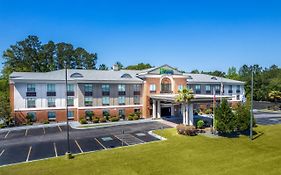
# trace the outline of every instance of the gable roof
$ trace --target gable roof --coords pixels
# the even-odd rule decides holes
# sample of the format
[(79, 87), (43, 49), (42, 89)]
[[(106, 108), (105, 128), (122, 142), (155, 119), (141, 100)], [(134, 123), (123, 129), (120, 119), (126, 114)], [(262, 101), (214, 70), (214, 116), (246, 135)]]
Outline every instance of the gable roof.
[(228, 84), (226, 83), (235, 84), (245, 84), (244, 82), (230, 79), (214, 76), (206, 74), (199, 74), (185, 73), (185, 74), (188, 78), (187, 77), (187, 82), (192, 83), (212, 83), (217, 84), (224, 83)]
[[(183, 73), (182, 73), (173, 67), (169, 66), (171, 65), (165, 64), (161, 66), (160, 66), (147, 69), (141, 71), (141, 73), (140, 71), (138, 75), (156, 74), (156, 75), (160, 74), (164, 74), (166, 73), (161, 73), (161, 69), (164, 70), (164, 69), (174, 72), (171, 74), (176, 75), (183, 75)], [(167, 74), (169, 74), (168, 72)]]

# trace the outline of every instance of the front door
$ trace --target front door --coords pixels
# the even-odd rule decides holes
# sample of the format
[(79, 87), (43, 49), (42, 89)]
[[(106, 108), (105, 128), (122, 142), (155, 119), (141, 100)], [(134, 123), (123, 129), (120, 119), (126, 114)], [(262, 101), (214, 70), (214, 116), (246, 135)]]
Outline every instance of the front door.
[(163, 117), (167, 116), (171, 116), (171, 107), (162, 107), (161, 110), (161, 116)]

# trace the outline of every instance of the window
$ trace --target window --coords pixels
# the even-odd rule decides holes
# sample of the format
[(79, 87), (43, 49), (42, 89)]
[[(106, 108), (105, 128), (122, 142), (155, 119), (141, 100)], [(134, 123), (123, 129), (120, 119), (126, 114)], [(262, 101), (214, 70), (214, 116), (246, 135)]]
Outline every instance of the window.
[(102, 105), (109, 105), (110, 98), (107, 96), (103, 97), (102, 98)]
[(207, 85), (205, 86), (206, 94), (210, 94), (211, 92), (211, 86), (209, 85)]
[(56, 113), (52, 111), (50, 112), (48, 112), (48, 119), (51, 120), (55, 120), (56, 118)]
[(36, 121), (36, 113), (34, 112), (28, 112), (27, 115), (31, 117), (31, 121), (34, 122)]
[(67, 84), (67, 92), (74, 92), (74, 84)]
[(216, 94), (220, 94), (221, 89), (220, 91), (220, 85), (215, 85), (215, 92)]
[(35, 88), (35, 84), (27, 84), (27, 92), (35, 92), (36, 91)]
[(93, 98), (91, 97), (86, 97), (85, 96), (84, 101), (85, 106), (92, 106), (93, 102)]
[(131, 78), (133, 77), (129, 74), (126, 73), (122, 75), (121, 78)]
[(118, 87), (118, 95), (125, 95), (126, 94), (125, 91), (125, 85), (123, 84), (119, 84)]
[(183, 87), (183, 85), (178, 85), (178, 90), (181, 91), (182, 91)]
[(118, 100), (119, 105), (125, 105), (125, 96), (120, 96), (119, 95)]
[(49, 98), (47, 99), (48, 101), (48, 107), (56, 107), (55, 98)]
[(237, 85), (236, 89), (236, 93), (240, 93), (241, 92), (240, 89), (240, 85)]
[(141, 85), (137, 84), (136, 84), (134, 85), (133, 86), (133, 90), (136, 92), (140, 91)]
[(68, 97), (67, 100), (67, 106), (74, 106), (74, 98), (72, 97)]
[(104, 84), (103, 86), (102, 84), (102, 95), (103, 95), (106, 96), (104, 95), (109, 96), (110, 94), (110, 86), (108, 84)]
[(233, 93), (232, 90), (232, 85), (229, 85), (229, 89), (228, 92), (229, 94)]
[(35, 108), (36, 106), (36, 99), (34, 98), (27, 98), (27, 108)]
[(93, 87), (92, 84), (85, 84), (84, 87), (85, 92), (92, 92), (93, 91)]
[(47, 84), (47, 92), (55, 92), (56, 91), (55, 88), (55, 84)]
[(83, 78), (83, 75), (79, 73), (76, 72), (76, 73), (71, 74), (70, 77), (73, 78)]
[(109, 92), (110, 90), (110, 88), (108, 84), (104, 85), (106, 84), (102, 85), (102, 91), (105, 92)]
[(119, 109), (118, 114), (120, 118), (124, 118), (125, 116), (125, 110), (123, 109)]
[(140, 104), (140, 96), (139, 95), (135, 95), (134, 98), (134, 104)]
[(68, 115), (67, 113), (68, 119), (73, 119), (74, 117), (74, 111), (68, 111)]
[(196, 94), (200, 94), (201, 92), (201, 85), (195, 85), (195, 92)]
[(155, 92), (156, 90), (156, 85), (154, 84), (150, 84), (150, 92)]
[(120, 84), (119, 83), (118, 88), (119, 93), (121, 91), (125, 91), (125, 85), (124, 84)]

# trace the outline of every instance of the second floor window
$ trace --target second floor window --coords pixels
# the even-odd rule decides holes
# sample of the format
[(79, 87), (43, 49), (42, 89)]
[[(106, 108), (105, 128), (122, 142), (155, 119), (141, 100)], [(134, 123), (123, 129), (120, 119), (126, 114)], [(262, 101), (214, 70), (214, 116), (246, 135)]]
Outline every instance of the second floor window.
[(55, 100), (55, 98), (48, 98), (48, 107), (56, 107)]
[(156, 85), (154, 84), (150, 84), (150, 92), (155, 92), (156, 90)]
[(92, 92), (93, 91), (93, 87), (92, 84), (85, 84), (84, 86), (85, 92)]
[(85, 106), (92, 106), (93, 102), (93, 98), (91, 97), (85, 97), (84, 102)]
[(74, 106), (74, 98), (72, 97), (68, 97), (67, 100), (67, 106)]
[(140, 104), (140, 96), (139, 95), (135, 95), (134, 98), (134, 104)]
[(119, 105), (125, 105), (125, 96), (120, 96), (119, 95), (118, 100)]
[(56, 92), (55, 88), (55, 84), (47, 84), (47, 92)]
[(74, 84), (67, 84), (67, 92), (74, 92)]
[(137, 84), (133, 85), (133, 88), (134, 92), (139, 92), (140, 90), (141, 85)]
[(35, 84), (27, 84), (27, 92), (35, 92), (36, 91), (35, 88)]
[(103, 97), (102, 98), (102, 105), (109, 105), (110, 98), (107, 96)]
[(206, 85), (205, 88), (207, 94), (211, 93), (211, 86), (210, 85)]
[(35, 108), (36, 106), (36, 99), (34, 98), (27, 98), (27, 108)]

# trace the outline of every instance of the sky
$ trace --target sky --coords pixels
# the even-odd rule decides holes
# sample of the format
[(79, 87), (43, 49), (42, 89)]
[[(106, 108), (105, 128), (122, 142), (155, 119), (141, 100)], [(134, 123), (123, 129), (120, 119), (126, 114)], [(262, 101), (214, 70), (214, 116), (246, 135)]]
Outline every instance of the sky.
[[(273, 64), (281, 66), (281, 1), (266, 0), (262, 1), (227, 0), (219, 1), (187, 0), (183, 1), (175, 0), (166, 1), (154, 0), (104, 0), (90, 1), (82, 0), (78, 1), (65, 0), (31, 1), (33, 0), (19, 1), (0, 0), (0, 50), (1, 54), (11, 45), (25, 38), (29, 35), (37, 35), (44, 44), (50, 40), (57, 42), (70, 42), (76, 47), (84, 47), (88, 52), (98, 53), (98, 65), (103, 63), (111, 67), (116, 61), (120, 61), (125, 66), (142, 62), (157, 66), (167, 64), (185, 71), (190, 71), (196, 69), (207, 71), (217, 70), (226, 71), (231, 65), (238, 68), (244, 64), (259, 64), (265, 68)], [(5, 62), (1, 55), (0, 62)]]

